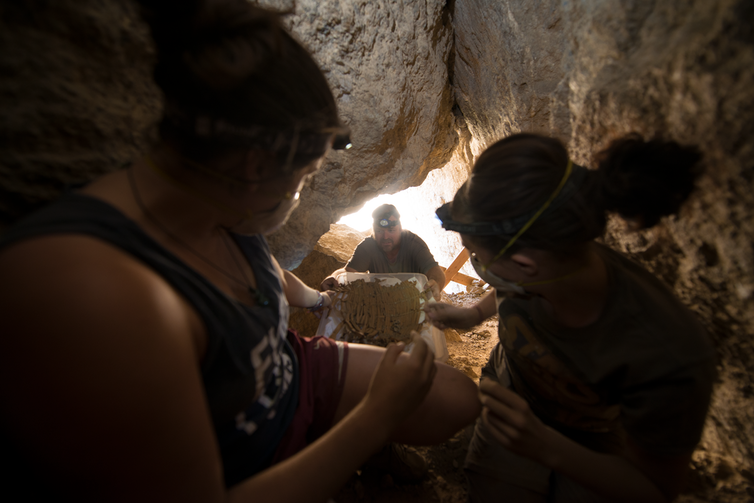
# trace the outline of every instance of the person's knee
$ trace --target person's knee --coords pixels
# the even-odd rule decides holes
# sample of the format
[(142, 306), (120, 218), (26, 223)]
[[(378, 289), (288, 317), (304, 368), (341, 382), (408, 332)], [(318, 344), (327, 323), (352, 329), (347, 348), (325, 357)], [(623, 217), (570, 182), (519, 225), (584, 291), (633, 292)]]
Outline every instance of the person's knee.
[(499, 503), (503, 501), (507, 501), (519, 503), (544, 503), (547, 499), (547, 495), (512, 483), (502, 479), (482, 474), (467, 468), (464, 471), (468, 482), (469, 488), (468, 501), (471, 503)]
[(507, 497), (501, 492), (502, 488), (497, 480), (493, 478), (470, 470), (466, 469), (464, 470), (468, 483), (469, 490), (468, 495), (468, 501), (471, 503), (497, 503)]
[(478, 417), (481, 412), (481, 403), (479, 399), (478, 388), (475, 382), (459, 371), (443, 364), (437, 364), (441, 366), (437, 375), (442, 375), (442, 381), (438, 383), (440, 387), (440, 391), (446, 398), (444, 405), (446, 409), (446, 417), (455, 419), (452, 427), (456, 431), (471, 423)]

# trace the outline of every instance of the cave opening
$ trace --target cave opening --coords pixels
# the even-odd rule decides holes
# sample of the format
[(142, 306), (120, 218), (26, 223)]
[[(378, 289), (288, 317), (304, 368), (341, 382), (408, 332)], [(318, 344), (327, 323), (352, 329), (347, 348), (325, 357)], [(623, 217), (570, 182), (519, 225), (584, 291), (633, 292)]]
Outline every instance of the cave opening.
[[(371, 214), (377, 206), (384, 204), (392, 204), (400, 211), (402, 228), (412, 232), (424, 240), (439, 265), (446, 270), (464, 250), (458, 233), (445, 231), (435, 213), (437, 208), (452, 199), (455, 193), (465, 179), (471, 167), (465, 162), (455, 159), (442, 168), (434, 170), (430, 173), (421, 185), (390, 194), (381, 194), (366, 202), (358, 211), (342, 216), (336, 224), (347, 226), (357, 232), (367, 235), (371, 232), (372, 222)], [(467, 291), (468, 280), (462, 282), (458, 276), (459, 282), (446, 277), (446, 285), (443, 291), (449, 294)], [(478, 280), (480, 279), (467, 260), (459, 270), (462, 275)], [(320, 240), (319, 245), (323, 246), (329, 240), (338, 238), (331, 234)]]

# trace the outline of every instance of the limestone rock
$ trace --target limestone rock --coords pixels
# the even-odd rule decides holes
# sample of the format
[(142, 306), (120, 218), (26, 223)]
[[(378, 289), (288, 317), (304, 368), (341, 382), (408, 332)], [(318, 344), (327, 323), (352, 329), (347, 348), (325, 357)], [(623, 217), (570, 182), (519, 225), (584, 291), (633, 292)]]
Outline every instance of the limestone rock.
[[(452, 109), (453, 97), (448, 82), (448, 65), (452, 43), (450, 12), (444, 0), (431, 0), (420, 2), (355, 2), (347, 0), (298, 0), (290, 20), (291, 29), (315, 54), (335, 92), (342, 116), (351, 128), (354, 147), (348, 151), (332, 153), (308, 190), (302, 193), (302, 204), (294, 213), (289, 224), (269, 237), (271, 246), (283, 267), (295, 267), (339, 216), (355, 210), (367, 200), (381, 193), (390, 193), (421, 183), (432, 169), (445, 166), (459, 141)], [(280, 8), (290, 6), (290, 2), (269, 0), (262, 3)]]
[(458, 331), (458, 330), (450, 328), (448, 328), (443, 331), (447, 342), (463, 342), (463, 340)]
[(315, 251), (331, 256), (344, 264), (349, 260), (355, 249), (362, 240), (370, 235), (370, 231), (364, 232), (359, 232), (346, 225), (338, 224), (331, 224), (330, 231), (320, 238), (315, 247)]
[(453, 18), (455, 46), (452, 80), (457, 103), (473, 136), (481, 144), (476, 154), (487, 145), (509, 134), (523, 130), (555, 134), (567, 140), (570, 130), (570, 114), (567, 107), (568, 83), (566, 77), (569, 55), (573, 49), (566, 45), (566, 33), (571, 27), (561, 2), (549, 1), (523, 2), (489, 0), (473, 1), (456, 0)]

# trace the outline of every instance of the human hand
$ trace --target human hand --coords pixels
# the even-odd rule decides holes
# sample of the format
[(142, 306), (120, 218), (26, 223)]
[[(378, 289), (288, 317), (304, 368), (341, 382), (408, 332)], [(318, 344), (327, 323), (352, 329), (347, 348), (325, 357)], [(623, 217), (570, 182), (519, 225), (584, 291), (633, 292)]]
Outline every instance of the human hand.
[(479, 312), (473, 308), (461, 308), (449, 304), (437, 302), (437, 303), (427, 303), (423, 309), (434, 326), (442, 330), (448, 328), (470, 328), (480, 323)]
[(494, 438), (502, 445), (516, 454), (547, 464), (545, 460), (549, 451), (548, 446), (548, 440), (554, 431), (543, 424), (539, 418), (532, 412), (528, 403), (519, 395), (510, 389), (491, 379), (482, 379), (480, 386), (480, 397), (483, 407), (481, 416), (483, 421)]
[(322, 281), (320, 285), (320, 290), (324, 292), (325, 291), (334, 290), (334, 289), (338, 284), (338, 282), (336, 278), (332, 276), (329, 276)]
[(416, 331), (412, 331), (413, 345), (410, 354), (403, 354), (405, 343), (389, 344), (374, 372), (365, 399), (367, 403), (373, 404), (378, 413), (385, 415), (384, 420), (390, 432), (396, 427), (411, 413), (415, 410), (428, 394), (437, 370), (434, 360), (434, 354), (424, 340)]
[(432, 297), (437, 301), (439, 301), (441, 297), (441, 291), (439, 284), (434, 280), (429, 280), (426, 285), (425, 289), (430, 289), (432, 294)]

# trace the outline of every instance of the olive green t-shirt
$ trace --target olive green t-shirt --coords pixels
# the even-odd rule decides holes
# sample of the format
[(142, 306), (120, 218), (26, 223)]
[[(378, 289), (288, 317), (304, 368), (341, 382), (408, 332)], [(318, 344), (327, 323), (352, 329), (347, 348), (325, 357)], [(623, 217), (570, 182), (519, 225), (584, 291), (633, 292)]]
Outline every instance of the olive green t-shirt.
[(400, 241), (400, 249), (395, 261), (391, 263), (384, 252), (373, 237), (367, 237), (356, 248), (347, 266), (360, 272), (367, 272), (380, 274), (413, 273), (425, 274), (433, 267), (438, 265), (426, 244), (421, 238), (410, 231), (402, 230)]
[(576, 432), (592, 433), (596, 441), (628, 437), (639, 446), (652, 452), (672, 454), (692, 450), (699, 441), (710, 399), (715, 372), (715, 353), (706, 332), (693, 315), (673, 294), (667, 286), (643, 268), (616, 252), (600, 245), (599, 251), (608, 269), (609, 287), (605, 307), (598, 321), (587, 327), (575, 329), (561, 326), (546, 313), (541, 298), (509, 298), (499, 303), (499, 344), (492, 354), (484, 375), (504, 381), (509, 377), (516, 392), (528, 401), (533, 410), (542, 420), (565, 433)]

